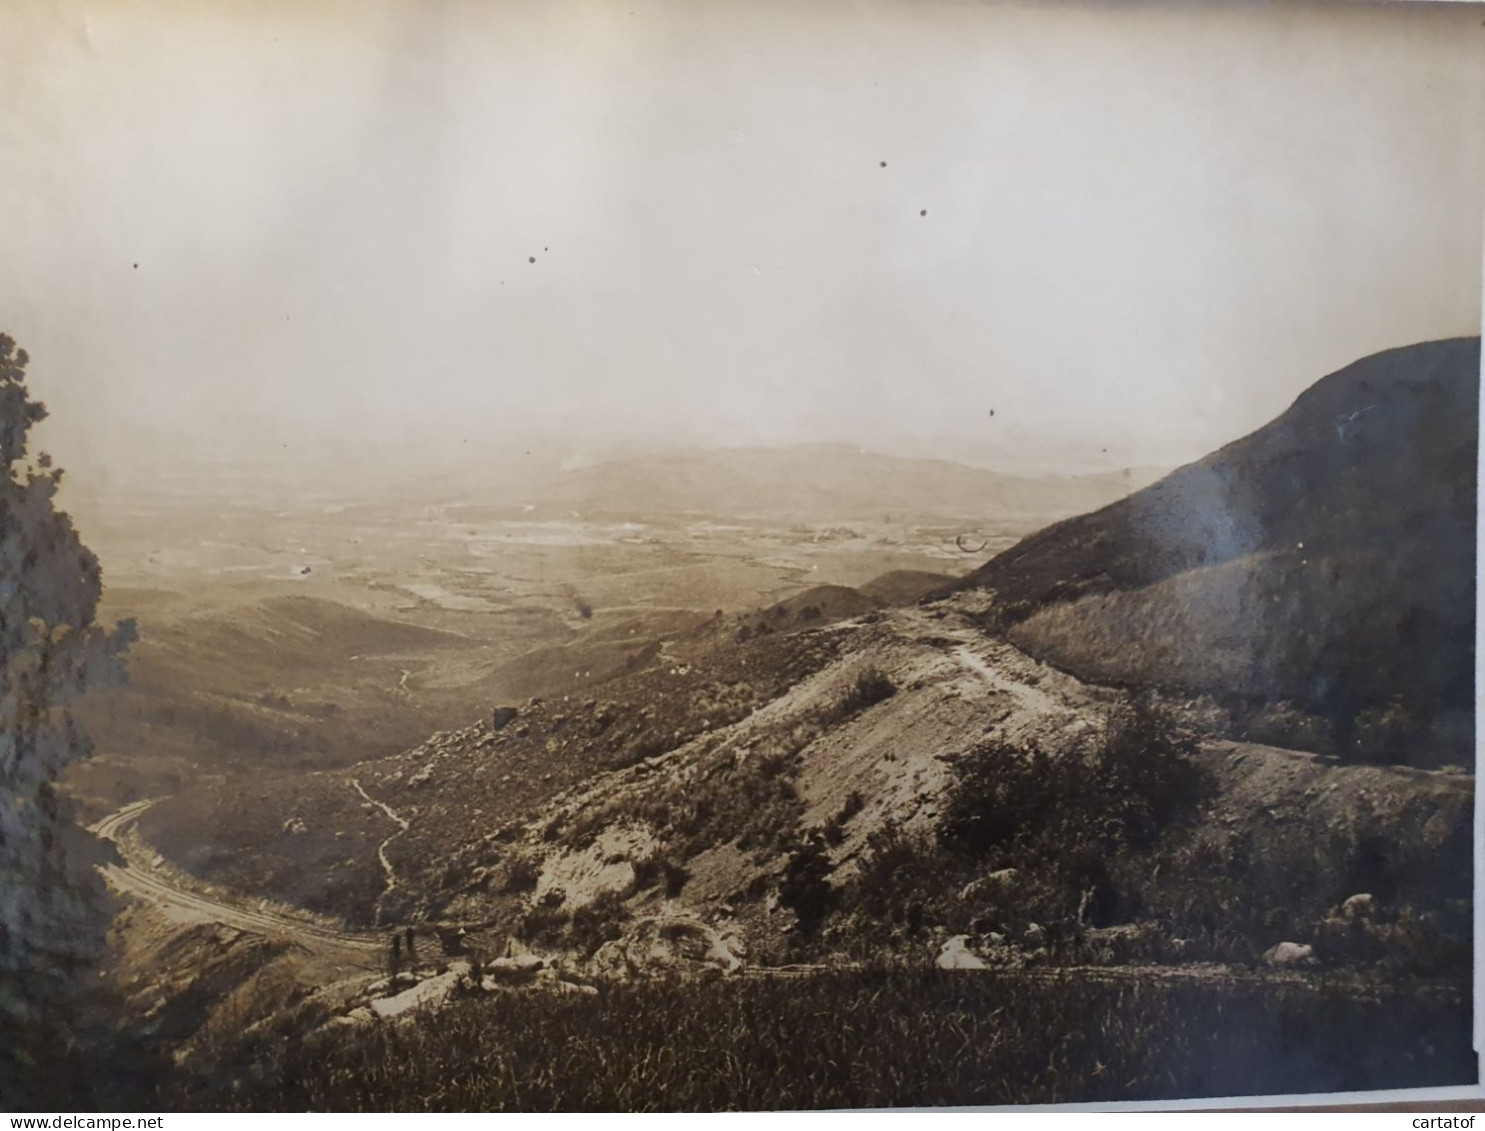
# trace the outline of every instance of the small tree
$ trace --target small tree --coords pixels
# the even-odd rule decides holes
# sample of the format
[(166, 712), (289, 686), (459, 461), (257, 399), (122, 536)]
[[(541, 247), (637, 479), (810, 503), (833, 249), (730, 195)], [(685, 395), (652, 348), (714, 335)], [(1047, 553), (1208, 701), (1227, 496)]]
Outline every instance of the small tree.
[(107, 858), (101, 842), (81, 828), (57, 783), (68, 765), (91, 754), (90, 743), (68, 709), (87, 688), (123, 677), (122, 654), (135, 637), (132, 621), (108, 633), (94, 622), (103, 585), (98, 560), (82, 543), (68, 516), (55, 507), (62, 474), (44, 454), (28, 459), (29, 430), (47, 415), (44, 406), (31, 399), (24, 379), (29, 358), (8, 335), (0, 334), (0, 1033), (0, 1095), (10, 1082), (36, 1083), (33, 1033), (45, 1041), (70, 1044), (92, 971), (102, 953), (111, 910), (95, 865)]
[(795, 912), (801, 931), (810, 933), (817, 929), (834, 906), (835, 892), (829, 881), (832, 865), (822, 836), (816, 831), (790, 855), (779, 891), (780, 904)]

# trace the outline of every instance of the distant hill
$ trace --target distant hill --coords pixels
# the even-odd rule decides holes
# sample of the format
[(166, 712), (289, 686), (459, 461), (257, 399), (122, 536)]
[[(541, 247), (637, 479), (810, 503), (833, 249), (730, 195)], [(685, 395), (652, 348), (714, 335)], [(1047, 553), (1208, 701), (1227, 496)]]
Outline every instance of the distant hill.
[(985, 517), (1070, 514), (1125, 496), (1136, 483), (1122, 473), (1076, 476), (1011, 476), (944, 460), (897, 458), (845, 445), (798, 445), (774, 448), (684, 450), (613, 459), (562, 473), (532, 501), (543, 507), (597, 514), (686, 514), (841, 521), (901, 516)]
[(955, 584), (958, 579), (947, 574), (918, 570), (895, 570), (882, 574), (858, 587), (861, 593), (885, 605), (899, 605), (913, 603), (931, 594), (946, 590)]
[(1422, 343), (1369, 356), (1317, 382), (1272, 423), (1122, 500), (1039, 531), (977, 569), (963, 584), (995, 590), (994, 623), (1023, 648), (1086, 678), (1293, 700), (1336, 720), (1344, 733), (1360, 711), (1389, 711), (1421, 743), (1420, 728), (1451, 731), (1462, 742), (1472, 717), (1479, 338)]
[(879, 603), (859, 590), (839, 585), (823, 585), (807, 589), (772, 606), (769, 613), (782, 619), (795, 619), (803, 621), (836, 620), (851, 618), (873, 610)]

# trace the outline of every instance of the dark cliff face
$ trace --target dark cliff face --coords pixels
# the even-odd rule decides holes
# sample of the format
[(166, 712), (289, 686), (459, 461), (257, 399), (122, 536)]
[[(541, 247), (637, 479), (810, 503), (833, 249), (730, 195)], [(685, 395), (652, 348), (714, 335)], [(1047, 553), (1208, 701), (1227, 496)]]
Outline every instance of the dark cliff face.
[[(1099, 677), (1294, 699), (1339, 715), (1398, 697), (1413, 714), (1466, 711), (1473, 700), (1476, 468), (1480, 339), (1468, 338), (1418, 344), (1374, 354), (1316, 382), (1278, 419), (1122, 501), (1042, 530), (979, 568), (964, 584), (996, 590), (995, 622), (1057, 661)], [(1188, 638), (1121, 654), (1116, 630), (1148, 633), (1151, 624)], [(1225, 649), (1235, 659), (1224, 668), (1198, 658)], [(1209, 687), (1219, 671), (1239, 673), (1234, 687)], [(1078, 637), (1105, 643), (1083, 648)]]

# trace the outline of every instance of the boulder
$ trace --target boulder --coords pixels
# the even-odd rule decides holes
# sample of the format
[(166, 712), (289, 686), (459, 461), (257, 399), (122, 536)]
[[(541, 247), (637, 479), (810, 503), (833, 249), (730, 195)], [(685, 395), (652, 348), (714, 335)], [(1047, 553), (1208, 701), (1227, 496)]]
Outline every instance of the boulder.
[(964, 935), (956, 935), (946, 941), (940, 951), (935, 964), (939, 969), (952, 970), (978, 970), (987, 968), (987, 963), (968, 949), (968, 937)]
[(568, 996), (585, 996), (596, 997), (600, 991), (594, 986), (555, 978), (543, 983), (544, 988), (552, 992)]
[(626, 979), (637, 973), (634, 963), (630, 959), (628, 949), (623, 940), (613, 940), (605, 943), (593, 954), (588, 963), (590, 971), (597, 976), (612, 979)]
[(1288, 941), (1283, 941), (1270, 948), (1263, 956), (1265, 962), (1270, 966), (1283, 967), (1310, 966), (1316, 963), (1312, 946)]
[(491, 718), (491, 730), (500, 731), (519, 716), (519, 709), (513, 706), (502, 706), (494, 709)]
[(378, 1017), (368, 1008), (363, 1006), (351, 1010), (348, 1014), (332, 1017), (324, 1023), (321, 1030), (351, 1029), (373, 1023)]
[(1121, 964), (1157, 960), (1164, 953), (1177, 952), (1184, 947), (1184, 942), (1177, 946), (1178, 940), (1168, 939), (1163, 925), (1156, 921), (1143, 921), (1086, 929), (1082, 934), (1102, 963)]
[(1373, 921), (1376, 917), (1378, 909), (1376, 897), (1369, 893), (1359, 893), (1346, 898), (1332, 913), (1332, 917), (1350, 923)]
[(1017, 885), (1020, 873), (1016, 868), (1003, 868), (976, 879), (965, 885), (958, 894), (961, 901), (967, 902), (1007, 894)]
[(739, 939), (694, 918), (663, 915), (626, 924), (623, 937), (604, 943), (588, 962), (589, 971), (603, 976), (623, 978), (644, 973), (670, 972), (709, 976), (719, 973), (732, 973), (742, 965), (742, 945)]
[(529, 954), (516, 956), (495, 958), (484, 964), (483, 971), (486, 979), (499, 984), (521, 984), (533, 981), (545, 965), (545, 960), (538, 956)]
[(417, 1008), (434, 1006), (446, 1000), (453, 991), (456, 983), (467, 971), (467, 967), (461, 966), (420, 981), (414, 986), (395, 995), (370, 1001), (369, 1008), (376, 1016), (385, 1018), (399, 1016)]

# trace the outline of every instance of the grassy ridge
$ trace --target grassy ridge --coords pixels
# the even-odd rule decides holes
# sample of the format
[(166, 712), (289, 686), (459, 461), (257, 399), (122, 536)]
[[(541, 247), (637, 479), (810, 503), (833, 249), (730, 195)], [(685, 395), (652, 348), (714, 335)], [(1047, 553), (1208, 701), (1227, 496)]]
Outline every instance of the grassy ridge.
[(1339, 984), (1096, 982), (1071, 973), (1033, 982), (1014, 976), (886, 969), (707, 983), (664, 981), (609, 985), (590, 998), (521, 993), (464, 1001), (438, 1013), (307, 1042), (274, 1071), (236, 1089), (219, 1077), (212, 1088), (180, 1095), (176, 1106), (301, 1110), (758, 1110), (1101, 1101), (1444, 1085), (1474, 1080), (1468, 1002), (1434, 1000), (1414, 987), (1370, 992), (1369, 999)]

